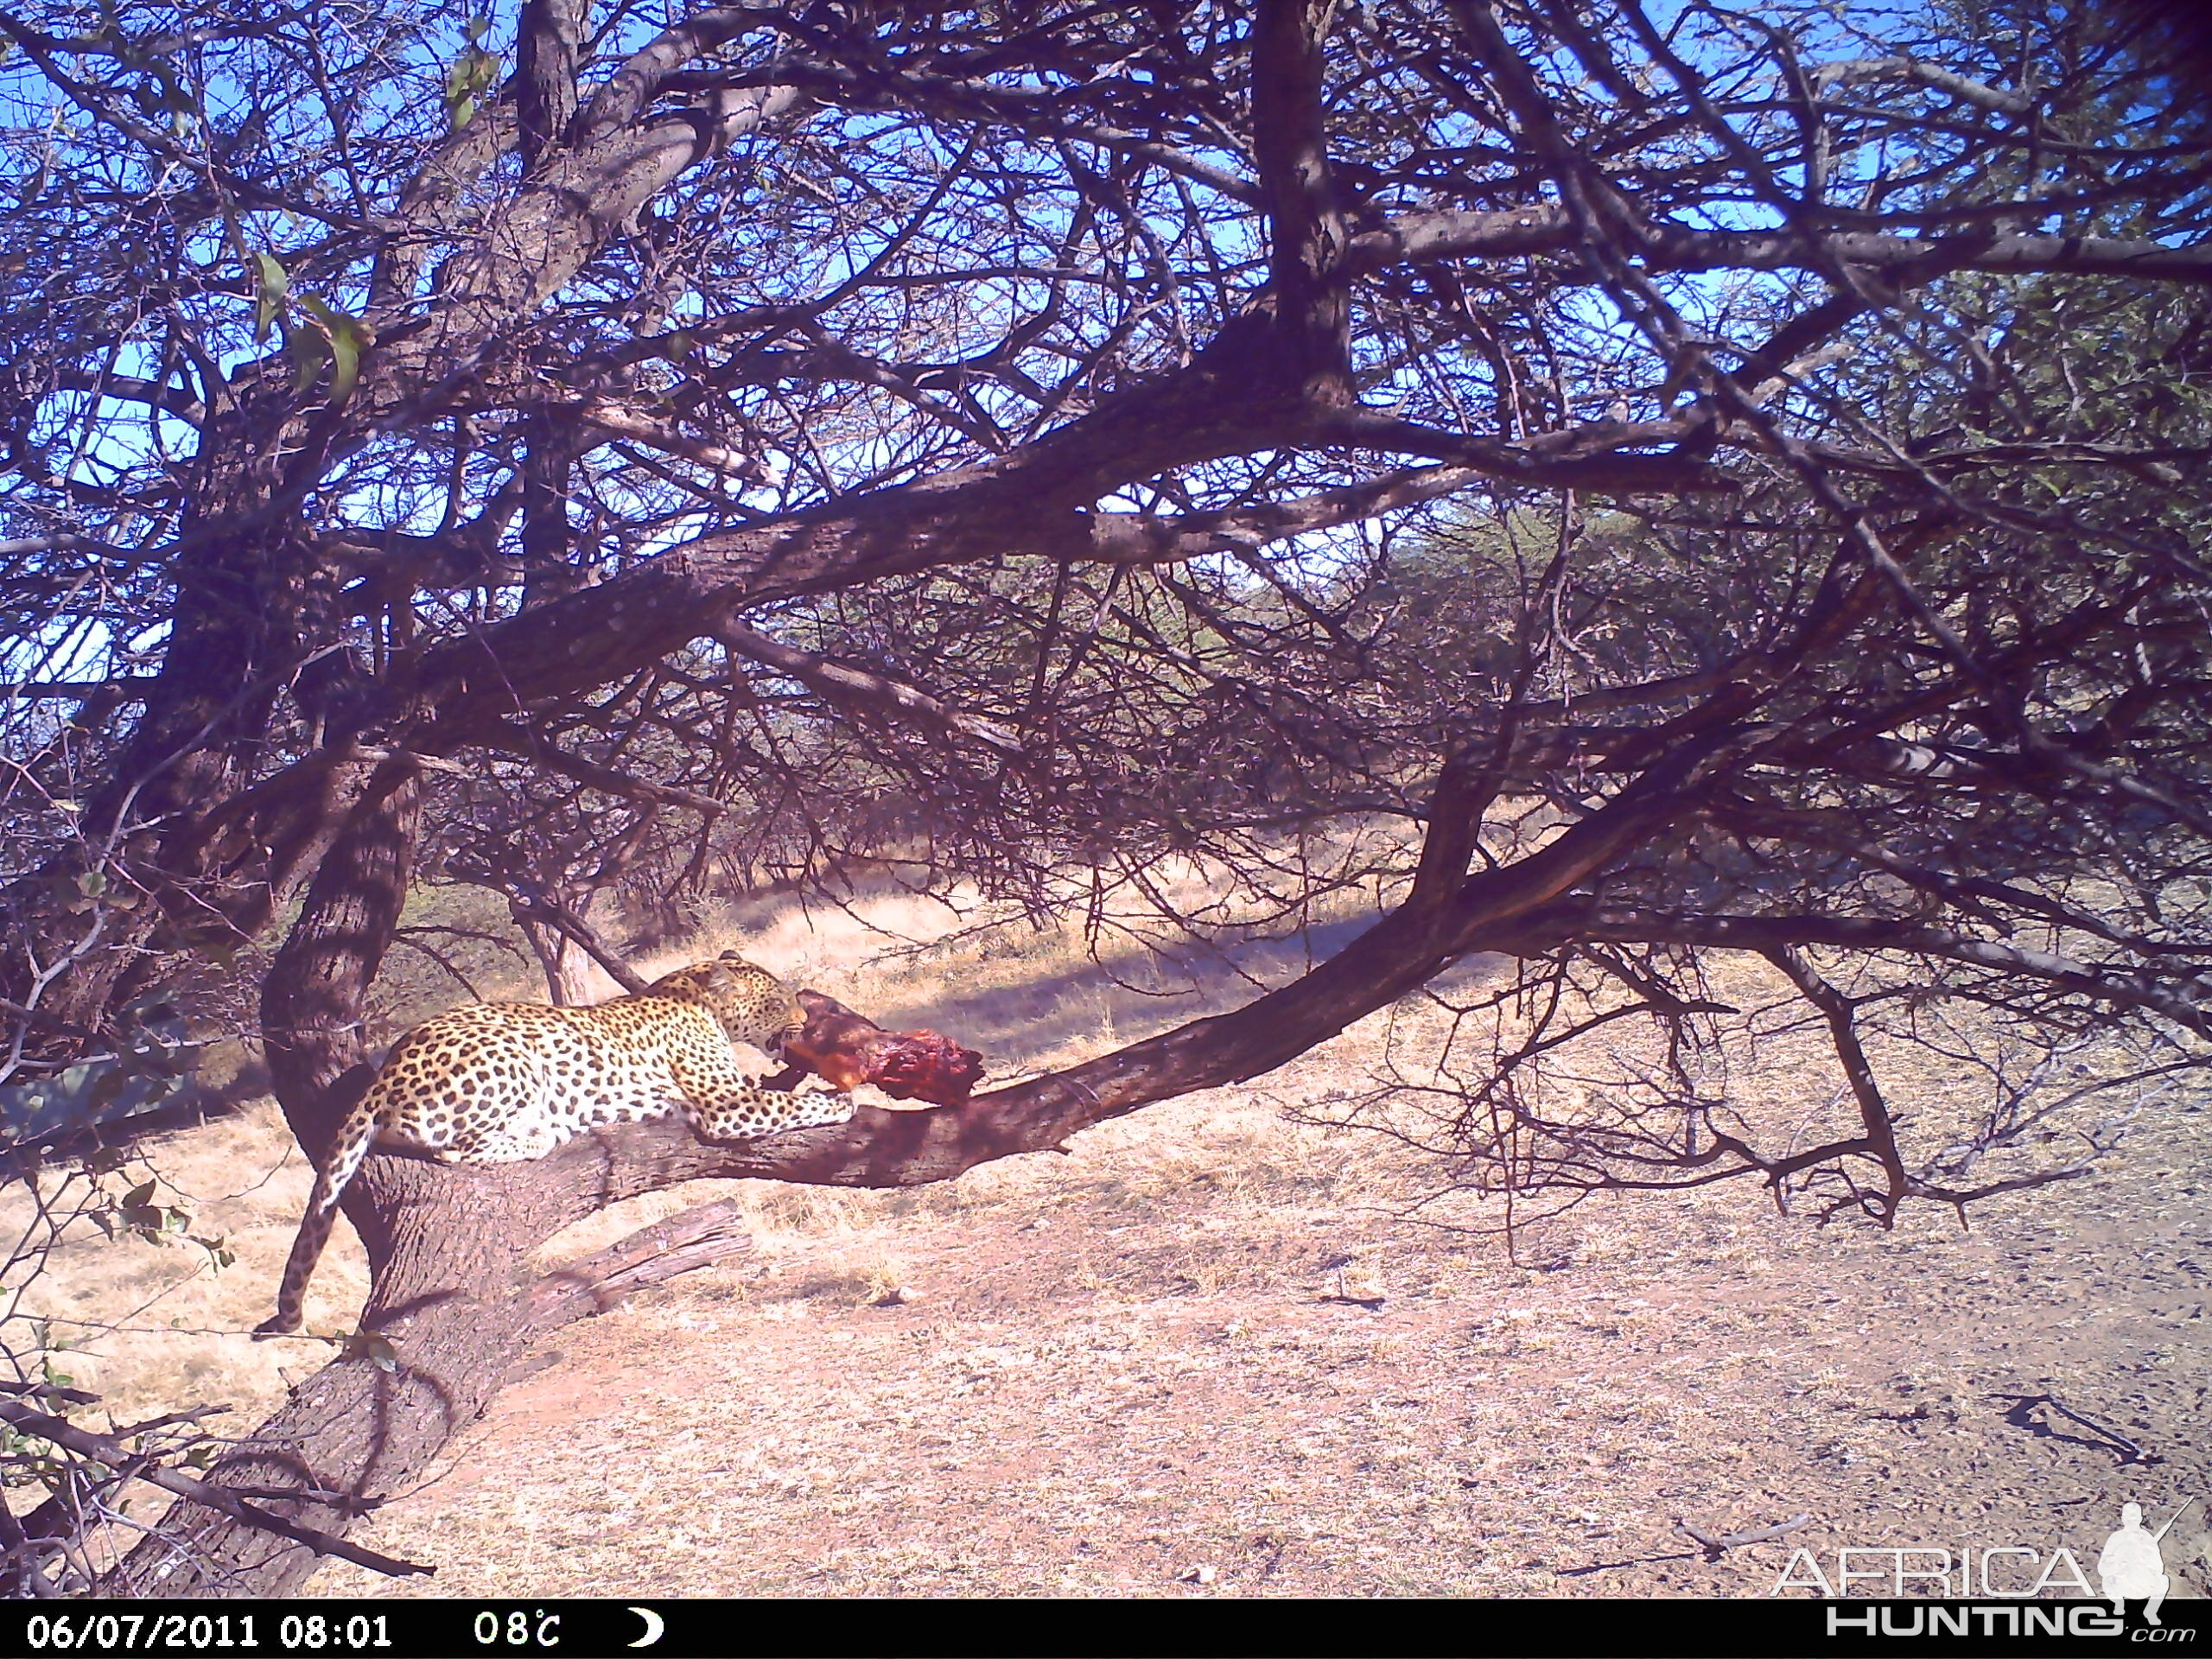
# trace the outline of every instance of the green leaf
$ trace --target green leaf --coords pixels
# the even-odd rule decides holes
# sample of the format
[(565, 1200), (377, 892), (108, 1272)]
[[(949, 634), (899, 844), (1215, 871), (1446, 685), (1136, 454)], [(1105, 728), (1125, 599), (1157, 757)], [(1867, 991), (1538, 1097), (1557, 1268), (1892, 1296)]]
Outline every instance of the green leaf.
[(467, 29), (469, 43), (448, 67), (443, 94), (452, 130), (458, 131), (473, 118), (481, 97), (495, 82), (499, 61), (497, 54), (484, 50), (480, 43), (489, 29), (488, 19), (474, 19)]
[(168, 1211), (155, 1202), (156, 1181), (150, 1179), (125, 1194), (118, 1205), (118, 1212), (124, 1224), (131, 1231), (148, 1242), (159, 1243), (167, 1229)]
[(323, 362), (330, 356), (328, 341), (320, 330), (310, 326), (286, 329), (286, 346), (295, 365), (295, 392), (302, 394), (313, 385)]
[(299, 302), (322, 327), (333, 368), (329, 403), (334, 408), (346, 400), (358, 380), (360, 357), (367, 344), (367, 332), (359, 320), (312, 296), (302, 296)]
[(88, 896), (98, 896), (105, 891), (108, 884), (106, 875), (103, 871), (93, 869), (80, 873), (77, 878), (76, 884), (81, 893)]
[(346, 1338), (340, 1347), (340, 1357), (344, 1358), (367, 1358), (379, 1369), (389, 1374), (396, 1374), (398, 1365), (397, 1350), (389, 1340), (376, 1333), (358, 1329)]
[(289, 289), (289, 276), (281, 264), (269, 253), (257, 251), (253, 255), (257, 276), (255, 329), (254, 338), (257, 344), (266, 340), (271, 325)]
[(359, 329), (348, 319), (347, 326), (334, 333), (331, 342), (334, 367), (330, 402), (334, 406), (344, 403), (358, 381), (361, 340)]

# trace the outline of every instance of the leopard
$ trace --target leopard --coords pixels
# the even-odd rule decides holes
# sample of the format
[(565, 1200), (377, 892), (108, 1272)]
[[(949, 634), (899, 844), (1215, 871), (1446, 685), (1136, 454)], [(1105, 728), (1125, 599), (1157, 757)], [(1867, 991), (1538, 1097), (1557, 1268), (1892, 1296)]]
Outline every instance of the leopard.
[(497, 1164), (536, 1160), (594, 1125), (681, 1113), (704, 1140), (721, 1143), (847, 1122), (855, 1110), (849, 1092), (770, 1090), (741, 1067), (734, 1043), (748, 1043), (777, 1060), (804, 1027), (808, 1014), (793, 991), (769, 970), (727, 950), (720, 957), (672, 971), (636, 993), (585, 1007), (505, 1002), (464, 1004), (418, 1025), (396, 1042), (316, 1167), (313, 1189), (283, 1276), (275, 1314), (255, 1330), (257, 1338), (293, 1334), (302, 1328), (305, 1289), (327, 1243), (341, 1196), (372, 1146), (453, 1164)]

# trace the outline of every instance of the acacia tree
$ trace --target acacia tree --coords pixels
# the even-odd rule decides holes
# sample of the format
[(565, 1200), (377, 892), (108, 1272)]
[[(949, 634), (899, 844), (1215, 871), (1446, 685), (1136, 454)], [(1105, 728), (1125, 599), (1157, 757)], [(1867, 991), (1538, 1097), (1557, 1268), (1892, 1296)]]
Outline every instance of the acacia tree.
[[(1885, 1097), (1869, 1026), (1955, 1002), (1986, 1004), (2037, 1055), (2109, 1037), (2163, 1046), (2139, 1071), (2196, 1065), (2212, 1027), (2206, 855), (2206, 133), (2133, 25), (2082, 5), (1583, 7), (1543, 0), (731, 6), (685, 12), (537, 0), (490, 22), (438, 3), (291, 10), (59, 1), (1, 10), (11, 207), (0, 211), (10, 728), (4, 982), (20, 1065), (63, 1065), (194, 960), (260, 937), (297, 900), (261, 996), (270, 1075), (302, 1143), (316, 1151), (367, 1077), (360, 1020), (420, 851), (487, 760), (803, 869), (848, 849), (899, 850), (916, 876), (1052, 900), (1072, 868), (1135, 888), (1163, 853), (1199, 854), (1255, 891), (1395, 881), (1390, 909), (1331, 960), (1243, 1007), (967, 1104), (716, 1148), (671, 1123), (628, 1126), (492, 1173), (374, 1157), (346, 1198), (377, 1275), (361, 1346), (310, 1380), (216, 1477), (332, 1534), (479, 1414), (524, 1344), (592, 1305), (594, 1275), (661, 1272), (715, 1246), (710, 1228), (632, 1241), (556, 1284), (516, 1277), (532, 1244), (607, 1202), (703, 1174), (882, 1185), (940, 1179), (1178, 1093), (1262, 1073), (1478, 951), (1511, 956), (1549, 1013), (1453, 1095), (1452, 1149), (1503, 1183), (1574, 1189), (1748, 1178), (1885, 1223), (1913, 1199), (1956, 1203), (2071, 1173), (2077, 1158), (1977, 1180), (1949, 1148), (1916, 1159)], [(1680, 1062), (1580, 1117), (1519, 1090), (1567, 1037), (1630, 1015), (1696, 1038), (1710, 962), (1763, 956), (1827, 1037), (1856, 1126), (1775, 1145)], [(118, 1586), (200, 1593), (296, 1586), (315, 1557), (234, 1516), (193, 1510), (117, 1569)], [(1968, 1150), (2012, 1147), (2025, 1120), (1992, 1109)]]

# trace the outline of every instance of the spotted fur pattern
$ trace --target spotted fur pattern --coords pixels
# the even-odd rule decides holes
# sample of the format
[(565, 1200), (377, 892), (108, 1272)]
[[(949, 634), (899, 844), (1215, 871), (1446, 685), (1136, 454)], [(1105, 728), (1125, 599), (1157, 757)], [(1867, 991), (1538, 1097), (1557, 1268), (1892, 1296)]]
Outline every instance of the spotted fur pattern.
[(397, 1042), (323, 1159), (283, 1278), (276, 1312), (257, 1332), (276, 1336), (300, 1329), (305, 1287), (328, 1236), (340, 1196), (372, 1145), (434, 1155), (447, 1163), (497, 1163), (534, 1160), (592, 1125), (682, 1112), (705, 1140), (724, 1143), (792, 1128), (844, 1122), (853, 1111), (848, 1095), (769, 1091), (741, 1068), (733, 1044), (745, 1042), (779, 1056), (807, 1018), (792, 991), (771, 973), (732, 954), (671, 973), (640, 993), (586, 1008), (490, 1003), (461, 1007), (419, 1026)]

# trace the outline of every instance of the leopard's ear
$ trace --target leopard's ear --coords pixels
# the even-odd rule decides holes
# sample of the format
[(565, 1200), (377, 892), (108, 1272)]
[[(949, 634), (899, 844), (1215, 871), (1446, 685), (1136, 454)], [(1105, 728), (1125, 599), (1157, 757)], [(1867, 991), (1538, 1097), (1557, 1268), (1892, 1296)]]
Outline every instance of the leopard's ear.
[(745, 960), (740, 952), (733, 949), (727, 949), (720, 954), (718, 960), (725, 962), (741, 962)]

